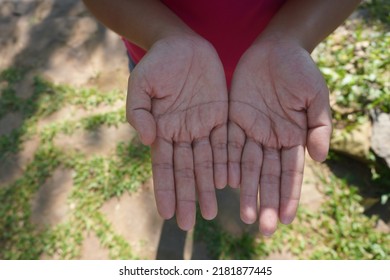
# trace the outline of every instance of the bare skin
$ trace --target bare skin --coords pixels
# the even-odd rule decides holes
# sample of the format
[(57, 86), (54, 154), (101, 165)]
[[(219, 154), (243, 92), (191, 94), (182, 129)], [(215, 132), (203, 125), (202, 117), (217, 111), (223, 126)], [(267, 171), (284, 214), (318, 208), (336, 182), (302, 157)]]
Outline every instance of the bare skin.
[[(148, 52), (132, 73), (129, 82), (127, 105), (127, 118), (139, 133), (143, 143), (152, 147), (153, 174), (157, 207), (161, 217), (168, 219), (176, 213), (179, 226), (185, 230), (192, 228), (195, 221), (195, 199), (197, 194), (202, 214), (207, 220), (215, 217), (217, 210), (214, 187), (221, 188), (228, 182), (235, 187), (241, 186), (241, 218), (249, 224), (257, 219), (257, 195), (260, 194), (259, 227), (263, 234), (270, 235), (276, 230), (278, 218), (284, 223), (290, 223), (295, 215), (300, 194), (304, 161), (305, 146), (313, 159), (320, 161), (325, 159), (328, 148), (331, 129), (330, 122), (328, 91), (321, 75), (310, 57), (309, 52), (347, 17), (361, 0), (311, 0), (287, 0), (252, 46), (243, 55), (235, 71), (229, 96), (229, 136), (226, 127), (228, 111), (228, 96), (225, 79), (221, 63), (213, 47), (193, 31), (159, 0), (83, 0), (90, 10), (102, 23)], [(229, 168), (227, 168), (227, 136), (229, 140)]]
[(127, 115), (129, 121), (139, 133), (142, 142), (147, 145), (151, 144), (154, 185), (157, 207), (160, 214), (163, 218), (169, 219), (176, 213), (178, 225), (184, 230), (189, 230), (194, 226), (196, 209), (195, 204), (197, 194), (203, 218), (212, 219), (217, 215), (217, 205), (215, 193), (215, 186), (222, 188), (227, 184), (227, 130), (228, 98), (223, 69), (217, 54), (211, 45), (201, 38), (194, 36), (174, 36), (162, 40), (154, 44), (142, 61), (138, 64), (130, 76), (129, 83), (127, 105)]
[[(327, 156), (331, 131), (331, 117), (329, 107), (329, 93), (323, 77), (307, 51), (294, 42), (273, 38), (259, 41), (246, 51), (239, 63), (234, 74), (229, 100), (229, 184), (235, 188), (241, 184), (240, 199), (242, 221), (249, 223), (255, 222), (259, 210), (259, 229), (265, 235), (271, 235), (277, 228), (278, 218), (284, 223), (288, 224), (294, 219), (299, 202), (304, 166), (304, 155), (306, 145), (312, 158), (322, 162)], [(260, 206), (258, 211), (257, 200), (260, 196)]]

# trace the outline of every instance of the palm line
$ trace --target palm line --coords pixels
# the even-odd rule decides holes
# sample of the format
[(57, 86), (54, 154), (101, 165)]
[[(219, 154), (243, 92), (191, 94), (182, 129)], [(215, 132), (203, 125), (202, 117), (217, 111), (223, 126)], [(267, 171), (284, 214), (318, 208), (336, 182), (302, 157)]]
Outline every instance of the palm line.
[[(290, 119), (284, 117), (273, 110), (272, 109), (265, 101), (264, 103), (268, 111), (273, 113), (273, 114), (277, 116), (283, 120), (289, 123), (291, 123), (300, 130), (305, 131), (305, 129), (299, 126), (295, 121), (291, 122)], [(264, 116), (271, 121), (273, 121), (273, 118), (272, 118), (267, 114), (261, 110), (250, 103), (242, 101), (234, 100), (230, 100), (231, 103), (237, 103), (249, 106), (250, 107)]]
[(200, 104), (195, 104), (184, 109), (174, 111), (166, 112), (159, 114), (158, 114), (154, 116), (156, 120), (162, 119), (161, 118), (166, 116), (171, 115), (182, 113), (187, 113), (187, 111), (194, 109), (194, 108), (217, 103), (226, 103), (229, 101), (225, 100), (227, 101), (214, 101), (204, 102)]

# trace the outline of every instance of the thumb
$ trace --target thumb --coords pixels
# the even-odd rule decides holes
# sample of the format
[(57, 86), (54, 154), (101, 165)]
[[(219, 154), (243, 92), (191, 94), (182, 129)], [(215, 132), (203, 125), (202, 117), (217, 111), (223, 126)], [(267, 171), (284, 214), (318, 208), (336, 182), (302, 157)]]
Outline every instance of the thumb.
[(329, 148), (330, 139), (332, 131), (332, 127), (331, 114), (329, 103), (329, 93), (326, 85), (323, 90), (319, 92), (316, 96), (310, 103), (307, 110), (308, 131), (307, 138), (307, 148), (311, 158), (317, 161), (321, 162), (325, 160), (327, 156)]
[(128, 84), (128, 89), (126, 105), (126, 116), (128, 121), (135, 129), (139, 134), (141, 142), (145, 145), (151, 145), (154, 141), (156, 137), (156, 124), (153, 116), (151, 113), (151, 98), (148, 93), (147, 89), (139, 84), (139, 79), (135, 78), (133, 80), (130, 76)]

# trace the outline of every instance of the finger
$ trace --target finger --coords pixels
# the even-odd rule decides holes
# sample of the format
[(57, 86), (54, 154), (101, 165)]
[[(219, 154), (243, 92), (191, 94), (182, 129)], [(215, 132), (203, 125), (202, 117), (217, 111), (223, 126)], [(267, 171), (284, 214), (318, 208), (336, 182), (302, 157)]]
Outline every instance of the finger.
[(267, 236), (272, 235), (275, 231), (277, 227), (278, 220), (280, 189), (280, 175), (281, 169), (280, 154), (279, 150), (270, 148), (263, 148), (263, 162), (261, 171), (260, 184), (260, 205), (259, 224), (259, 228), (261, 233)]
[(152, 114), (151, 113), (151, 97), (147, 94), (148, 90), (143, 86), (141, 80), (137, 76), (132, 74), (129, 79), (128, 85), (128, 89), (126, 109), (126, 114), (128, 122), (132, 125), (139, 134), (141, 142), (146, 145), (149, 145), (153, 143), (156, 137), (156, 124)]
[(215, 188), (221, 189), (225, 187), (227, 183), (227, 160), (228, 156), (227, 151), (227, 125), (225, 124), (222, 126), (216, 127), (211, 133), (212, 154), (213, 156), (214, 180)]
[(172, 218), (175, 212), (176, 204), (175, 196), (173, 164), (173, 147), (171, 143), (161, 138), (157, 137), (155, 142), (151, 145), (151, 152), (152, 166), (154, 185), (154, 190), (157, 208), (160, 215), (163, 219), (168, 219)]
[(198, 193), (198, 197), (200, 208), (202, 215), (205, 219), (210, 220), (214, 218), (217, 214), (217, 204), (213, 176), (213, 159), (211, 146), (208, 138), (201, 138), (193, 142), (193, 148), (194, 158), (195, 172), (196, 184)]
[(194, 227), (195, 221), (195, 183), (193, 158), (192, 147), (190, 143), (180, 142), (182, 143), (174, 143), (174, 172), (176, 192), (176, 216), (179, 227), (184, 230), (188, 230)]
[(237, 125), (233, 122), (229, 122), (228, 131), (228, 183), (231, 187), (236, 188), (240, 185), (241, 179), (241, 174), (240, 167), (241, 161), (242, 151), (245, 141), (245, 135), (242, 129)]
[(257, 143), (251, 139), (247, 138), (247, 140), (243, 150), (243, 153), (241, 163), (241, 170), (242, 178), (241, 182), (240, 199), (240, 213), (242, 221), (248, 224), (251, 224), (255, 222), (257, 218), (257, 213), (258, 209), (257, 205), (258, 191), (260, 176), (260, 172), (263, 158), (263, 154), (261, 146)]
[(304, 155), (305, 151), (303, 146), (297, 146), (295, 147), (282, 149), (281, 154), (281, 165), (282, 169), (281, 174), (281, 183), (280, 202), (279, 213), (280, 221), (284, 224), (290, 224), (296, 216), (296, 212), (299, 204), (302, 182), (303, 178), (304, 162)]
[(323, 93), (319, 92), (316, 96), (310, 103), (307, 110), (308, 131), (307, 140), (307, 145), (308, 151), (311, 157), (315, 160), (321, 162), (325, 160), (327, 156), (329, 148), (330, 139), (332, 130), (331, 114), (329, 104), (329, 96), (328, 91), (325, 86)]

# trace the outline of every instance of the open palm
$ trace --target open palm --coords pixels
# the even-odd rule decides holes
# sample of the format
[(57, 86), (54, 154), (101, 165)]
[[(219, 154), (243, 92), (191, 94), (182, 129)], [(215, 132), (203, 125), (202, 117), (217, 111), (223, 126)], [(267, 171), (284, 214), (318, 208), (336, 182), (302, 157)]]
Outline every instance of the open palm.
[(276, 230), (278, 218), (284, 223), (289, 223), (294, 219), (299, 202), (304, 166), (304, 154), (306, 145), (312, 158), (318, 161), (322, 161), (326, 158), (331, 130), (328, 90), (322, 76), (308, 53), (296, 44), (290, 42), (271, 41), (255, 44), (244, 54), (239, 63), (234, 74), (229, 100), (229, 184), (235, 187), (241, 185), (240, 197), (241, 219), (247, 223), (252, 223), (256, 220), (258, 211), (257, 200), (260, 195), (259, 227), (261, 232), (267, 235), (271, 234)]
[(215, 186), (223, 188), (227, 182), (227, 119), (228, 109), (226, 84), (221, 63), (217, 54), (210, 44), (201, 39), (180, 37), (157, 42), (132, 72), (129, 81), (127, 108), (128, 119), (138, 132), (143, 143), (152, 145), (151, 151), (155, 194), (157, 207), (161, 216), (168, 219), (176, 213), (178, 224), (184, 231), (192, 228), (195, 222), (195, 202), (197, 194), (202, 214), (207, 219), (213, 219), (217, 212), (217, 204), (215, 194)]

